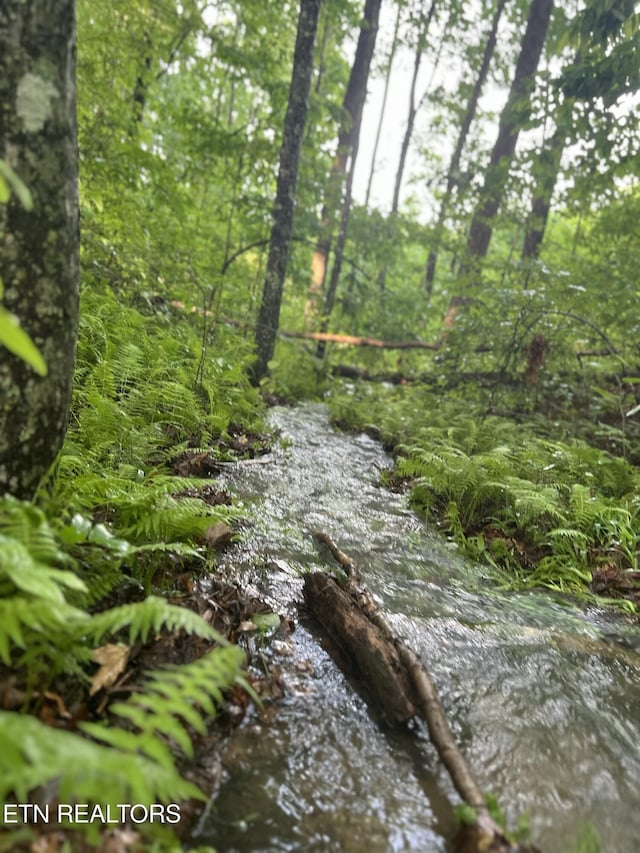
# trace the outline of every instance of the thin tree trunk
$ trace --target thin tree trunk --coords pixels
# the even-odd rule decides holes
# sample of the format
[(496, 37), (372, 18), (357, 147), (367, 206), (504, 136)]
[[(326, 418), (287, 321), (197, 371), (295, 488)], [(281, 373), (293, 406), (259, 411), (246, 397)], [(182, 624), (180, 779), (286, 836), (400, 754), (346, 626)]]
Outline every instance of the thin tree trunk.
[(470, 272), (475, 263), (486, 256), (493, 231), (493, 221), (500, 207), (506, 181), (520, 131), (531, 113), (530, 97), (534, 84), (535, 76), (548, 28), (553, 7), (553, 0), (532, 0), (527, 23), (508, 100), (501, 114), (497, 136), (485, 176), (484, 186), (470, 226), (467, 243), (467, 258), (463, 275)]
[[(542, 146), (538, 153), (537, 163), (533, 167), (533, 172), (536, 177), (536, 189), (532, 199), (530, 214), (527, 220), (522, 252), (522, 260), (532, 260), (538, 257), (548, 220), (553, 195), (557, 181), (565, 145), (565, 139), (571, 127), (572, 115), (576, 98), (566, 97), (557, 110), (555, 118), (555, 130), (548, 144)], [(581, 55), (578, 50), (573, 61), (573, 65), (580, 65)]]
[(392, 215), (397, 213), (399, 206), (399, 199), (409, 147), (415, 124), (415, 119), (420, 105), (424, 99), (424, 95), (416, 104), (416, 93), (417, 81), (425, 48), (429, 28), (435, 12), (437, 0), (432, 0), (422, 31), (419, 35), (417, 40), (412, 79), (409, 98), (409, 108), (394, 185), (393, 197), (391, 211)]
[(452, 195), (457, 179), (462, 154), (470, 128), (476, 113), (480, 96), (486, 80), (495, 48), (499, 23), (507, 0), (498, 0), (491, 27), (486, 42), (481, 64), (471, 96), (469, 100), (452, 157), (449, 166), (445, 191), (441, 203), (437, 222), (435, 228), (432, 247), (428, 256), (426, 268), (426, 289), (428, 297), (432, 291), (439, 250), (444, 230), (444, 224), (448, 214)]
[[(358, 141), (356, 141), (352, 150), (352, 155), (343, 204), (339, 229), (334, 255), (334, 259), (329, 286), (327, 290), (320, 330), (322, 333), (327, 331), (331, 314), (334, 306), (340, 277), (350, 215), (353, 183), (358, 150)], [(319, 359), (324, 357), (326, 346), (325, 340), (319, 340), (317, 347), (316, 355)]]
[(554, 133), (549, 144), (539, 153), (539, 159), (544, 161), (536, 186), (536, 190), (532, 199), (530, 214), (527, 220), (522, 252), (522, 260), (532, 260), (538, 258), (540, 248), (545, 232), (551, 206), (551, 202), (556, 184), (563, 152), (566, 128), (559, 126)]
[(314, 88), (316, 94), (320, 94), (322, 90), (322, 85), (326, 68), (325, 60), (326, 52), (332, 30), (330, 22), (330, 16), (329, 12), (325, 10), (324, 20), (324, 24), (322, 28), (322, 36), (320, 40), (320, 44), (316, 82)]
[(392, 67), (397, 48), (399, 28), (401, 20), (402, 6), (398, 5), (392, 42), (390, 51), (385, 71), (385, 79), (382, 103), (377, 127), (365, 199), (365, 208), (368, 207), (375, 170), (376, 161), (381, 135), (382, 128), (385, 116), (389, 90)]
[(359, 138), (363, 108), (366, 98), (369, 72), (377, 35), (381, 0), (366, 0), (364, 9), (363, 26), (361, 27), (355, 56), (343, 103), (345, 120), (339, 134), (336, 154), (333, 161), (326, 195), (321, 216), (320, 234), (318, 238), (312, 261), (312, 272), (305, 315), (307, 324), (311, 324), (317, 315), (319, 301), (326, 279), (328, 260), (333, 238), (332, 234), (335, 212), (341, 208), (340, 203), (342, 184), (347, 173), (354, 146)]
[(270, 246), (261, 304), (255, 333), (256, 361), (252, 367), (250, 377), (253, 384), (257, 385), (266, 373), (275, 348), (285, 274), (289, 256), (293, 222), (294, 205), (303, 135), (306, 121), (313, 68), (313, 55), (319, 15), (322, 0), (301, 0), (289, 97), (280, 156), (276, 196), (274, 207)]
[[(425, 91), (420, 101), (416, 103), (416, 89), (429, 27), (435, 12), (437, 0), (432, 0), (426, 19), (417, 38), (412, 78), (409, 97), (409, 109), (395, 178), (389, 224), (392, 229), (399, 207), (400, 192), (402, 185), (408, 152), (415, 124), (415, 119), (418, 111), (426, 96), (429, 86)], [(385, 292), (388, 264), (385, 262), (379, 272), (378, 279), (378, 286), (381, 293)], [(434, 74), (438, 64), (439, 54), (434, 67)]]
[(31, 190), (34, 208), (29, 213), (15, 196), (6, 204), (0, 204), (0, 253), (5, 291), (4, 307), (18, 318), (44, 357), (49, 372), (43, 378), (19, 358), (4, 350), (0, 359), (0, 495), (8, 491), (22, 498), (32, 497), (37, 485), (56, 457), (64, 439), (72, 388), (78, 316), (79, 244), (77, 180), (77, 135), (75, 101), (75, 21), (73, 0), (4, 0), (0, 6), (0, 156)]

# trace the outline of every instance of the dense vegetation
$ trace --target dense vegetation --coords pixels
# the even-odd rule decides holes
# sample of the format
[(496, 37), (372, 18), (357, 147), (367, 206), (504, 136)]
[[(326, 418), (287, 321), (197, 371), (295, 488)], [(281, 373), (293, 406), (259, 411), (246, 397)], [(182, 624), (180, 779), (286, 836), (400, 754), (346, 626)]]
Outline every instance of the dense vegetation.
[[(640, 64), (637, 14), (629, 0), (591, 0), (584, 4), (453, 4), (397, 2), (384, 9), (366, 85), (380, 91), (395, 59), (415, 58), (405, 139), (386, 153), (414, 151), (413, 162), (400, 159), (392, 195), (390, 170), (371, 171), (377, 206), (365, 202), (361, 110), (349, 99), (352, 58), (359, 33), (374, 32), (381, 3), (326, 0), (321, 9), (299, 172), (293, 182), (295, 207), (282, 300), (271, 331), (281, 330), (269, 373), (255, 373), (254, 331), (275, 234), (272, 218), (299, 10), (295, 3), (122, 0), (99, 4), (77, 0), (77, 72), (81, 245), (81, 302), (73, 397), (64, 447), (30, 499), (0, 498), (0, 801), (12, 791), (18, 799), (59, 777), (61, 799), (72, 792), (79, 802), (168, 802), (204, 796), (178, 769), (227, 689), (243, 682), (242, 655), (197, 614), (176, 604), (179, 578), (216, 567), (206, 531), (238, 518), (242, 509), (212, 498), (212, 480), (184, 475), (177, 461), (201, 453), (216, 461), (244, 453), (264, 427), (265, 402), (328, 396), (336, 423), (375, 430), (397, 451), (395, 479), (409, 480), (415, 506), (473, 557), (488, 561), (506, 586), (536, 586), (609, 600), (633, 614), (638, 603), (638, 538), (640, 534), (640, 369), (638, 291), (640, 199), (637, 94)], [(147, 671), (140, 691), (106, 709), (88, 698), (105, 647), (128, 649), (180, 631), (201, 639), (200, 655), (178, 668)], [(32, 207), (19, 164), (1, 162), (0, 203)], [(40, 356), (2, 308), (0, 341), (38, 370)], [(547, 17), (532, 72), (518, 81), (533, 13)], [(70, 706), (50, 727), (47, 706), (52, 690)], [(311, 266), (324, 257), (324, 276), (311, 286)], [(472, 236), (486, 227), (491, 206), (489, 241), (483, 248)], [(350, 346), (344, 336), (373, 340), (373, 346)], [(500, 27), (498, 46), (489, 39), (492, 20)], [(513, 152), (498, 145), (509, 135)]]

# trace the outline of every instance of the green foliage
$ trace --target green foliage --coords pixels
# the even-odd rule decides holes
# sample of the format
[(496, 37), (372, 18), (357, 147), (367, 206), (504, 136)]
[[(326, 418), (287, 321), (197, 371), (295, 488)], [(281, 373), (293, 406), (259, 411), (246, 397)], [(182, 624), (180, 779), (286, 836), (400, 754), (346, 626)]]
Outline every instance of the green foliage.
[[(193, 754), (186, 724), (202, 734), (206, 718), (214, 716), (224, 690), (239, 682), (243, 656), (239, 648), (222, 645), (191, 664), (150, 674), (148, 686), (128, 701), (114, 706), (112, 712), (138, 726), (138, 733), (115, 727), (87, 723), (82, 726), (85, 733), (109, 745), (111, 749), (91, 742), (76, 734), (54, 730), (27, 716), (0, 711), (0, 799), (13, 794), (19, 802), (29, 802), (29, 792), (38, 786), (56, 783), (60, 802), (92, 802), (101, 804), (171, 802), (193, 797), (204, 798), (198, 789), (180, 776), (170, 744), (175, 742), (188, 756)], [(109, 638), (123, 635), (129, 644), (145, 642), (162, 630), (181, 631), (221, 643), (219, 635), (200, 617), (188, 609), (170, 605), (163, 599), (152, 595), (137, 603), (113, 607), (94, 614), (67, 601), (70, 592), (86, 599), (90, 590), (76, 573), (81, 567), (65, 552), (43, 513), (31, 504), (6, 497), (0, 507), (0, 658), (4, 664), (26, 673), (28, 691), (50, 685), (55, 676), (65, 672), (86, 681), (86, 669), (95, 646)], [(113, 544), (103, 531), (93, 547), (103, 538), (110, 548)]]
[(32, 677), (50, 679), (59, 672), (79, 672), (90, 656), (93, 645), (126, 629), (128, 642), (146, 641), (161, 629), (182, 630), (215, 641), (221, 639), (207, 623), (189, 610), (171, 605), (159, 597), (149, 596), (142, 602), (109, 608), (93, 615), (67, 601), (71, 592), (82, 601), (89, 597), (89, 588), (81, 578), (82, 568), (65, 552), (43, 513), (31, 504), (5, 496), (0, 505), (0, 657), (6, 665), (27, 666)]
[(5, 497), (0, 503), (0, 661), (17, 673), (28, 697), (55, 685), (60, 677), (86, 691), (94, 649), (105, 642), (146, 643), (162, 632), (187, 632), (218, 646), (190, 665), (152, 674), (147, 688), (114, 708), (113, 725), (87, 724), (83, 735), (55, 731), (22, 714), (1, 714), (0, 747), (11, 769), (0, 760), (4, 788), (25, 800), (33, 785), (58, 784), (61, 799), (101, 803), (174, 801), (201, 795), (178, 771), (174, 747), (191, 756), (190, 730), (201, 732), (220, 704), (224, 690), (241, 681), (242, 652), (225, 644), (211, 626), (191, 610), (172, 605), (155, 593), (136, 603), (109, 606), (109, 593), (123, 584), (141, 582), (152, 594), (155, 570), (166, 562), (168, 553), (205, 564), (206, 554), (196, 540), (210, 525), (239, 517), (238, 508), (211, 505), (192, 495), (211, 482), (172, 475), (166, 463), (190, 446), (209, 448), (232, 424), (245, 421), (248, 428), (260, 427), (260, 406), (243, 373), (241, 360), (234, 364), (219, 348), (213, 359), (202, 351), (202, 331), (178, 308), (174, 316), (151, 309), (146, 316), (98, 287), (84, 290), (74, 398), (67, 440), (49, 481), (41, 487), (37, 505)]
[(320, 399), (327, 386), (325, 371), (325, 365), (311, 353), (300, 353), (296, 345), (286, 341), (280, 341), (277, 346), (276, 357), (270, 362), (270, 375), (263, 380), (262, 385), (263, 392), (268, 398), (271, 394), (277, 399), (292, 402), (304, 399)]
[(581, 830), (579, 836), (572, 846), (571, 853), (601, 853), (602, 847), (600, 839), (597, 832), (591, 824), (586, 824)]
[(585, 593), (596, 571), (609, 569), (623, 574), (636, 569), (640, 547), (640, 477), (629, 463), (576, 440), (571, 443), (539, 437), (533, 429), (493, 416), (480, 419), (468, 413), (468, 407), (430, 398), (426, 392), (397, 391), (381, 394), (367, 393), (361, 401), (339, 396), (331, 402), (335, 416), (342, 423), (348, 410), (352, 426), (377, 419), (397, 447), (397, 474), (411, 481), (413, 505), (445, 530), (469, 556), (490, 562), (508, 584), (516, 587), (545, 586), (559, 591)]
[[(0, 505), (0, 660), (18, 670), (30, 691), (64, 674), (85, 685), (93, 647), (111, 637), (142, 643), (160, 630), (182, 630), (217, 641), (207, 623), (161, 599), (153, 579), (168, 553), (207, 563), (198, 537), (213, 523), (237, 518), (237, 508), (210, 506), (192, 493), (204, 483), (174, 476), (168, 463), (188, 448), (212, 449), (238, 423), (259, 430), (263, 407), (246, 378), (256, 306), (260, 296), (297, 15), (296, 3), (117, 0), (107, 4), (77, 3), (82, 297), (75, 390), (67, 442), (35, 506), (4, 499)], [(437, 356), (423, 352), (329, 349), (333, 356), (378, 371), (421, 376), (429, 388), (371, 390), (354, 386), (331, 401), (336, 419), (347, 426), (376, 425), (387, 442), (402, 448), (397, 471), (412, 480), (414, 504), (469, 553), (490, 562), (508, 584), (584, 592), (596, 571), (637, 569), (640, 504), (638, 473), (629, 460), (640, 462), (638, 411), (638, 264), (637, 118), (609, 106), (638, 82), (637, 16), (630, 0), (588, 4), (573, 22), (559, 9), (548, 65), (565, 64), (560, 80), (546, 79), (536, 88), (530, 138), (553, 135), (553, 107), (579, 99), (565, 129), (578, 154), (566, 165), (540, 261), (518, 260), (530, 193), (548, 178), (553, 159), (524, 151), (506, 181), (503, 207), (475, 301), (459, 317)], [(480, 110), (455, 176), (443, 175), (444, 152), (462, 121), (460, 81), (453, 74), (425, 99), (428, 146), (419, 151), (420, 188), (435, 205), (448, 178), (455, 179), (454, 203), (442, 228), (438, 274), (432, 294), (424, 294), (424, 262), (436, 231), (415, 194), (393, 218), (359, 206), (352, 211), (334, 329), (390, 339), (440, 340), (443, 313), (461, 288), (457, 265), (486, 154), (483, 134), (492, 113)], [(234, 650), (223, 648), (190, 665), (153, 675), (144, 692), (112, 709), (133, 728), (88, 727), (113, 750), (16, 714), (0, 714), (0, 784), (22, 792), (58, 777), (75, 796), (143, 799), (188, 796), (167, 744), (189, 751), (188, 726), (199, 732), (225, 687), (238, 682), (240, 662)], [(296, 207), (296, 233), (282, 313), (285, 327), (299, 328), (306, 298), (311, 248), (315, 242), (348, 73), (347, 47), (361, 19), (361, 1), (326, 4)], [(429, 44), (457, 51), (466, 88), (472, 86), (484, 50), (476, 34), (485, 31), (491, 3), (436, 15)], [(284, 340), (262, 391), (289, 399), (323, 395), (330, 367)], [(494, 88), (508, 84), (528, 4), (514, 5), (489, 77)], [(0, 341), (42, 373), (46, 366), (13, 319), (0, 307)], [(28, 191), (6, 164), (0, 162), (0, 204), (13, 192), (26, 209), (32, 204)], [(121, 583), (143, 583), (149, 595), (143, 602), (110, 608), (107, 598)], [(537, 335), (546, 340), (545, 356), (531, 379), (531, 339)], [(402, 25), (401, 40), (413, 45), (417, 22), (411, 14)], [(569, 40), (579, 40), (583, 61), (566, 64)]]
[[(191, 540), (217, 521), (231, 521), (238, 513), (230, 507), (211, 507), (197, 498), (180, 496), (181, 492), (198, 485), (198, 481), (168, 475), (162, 462), (168, 457), (176, 457), (187, 445), (204, 447), (228, 428), (232, 417), (250, 416), (250, 426), (259, 425), (256, 397), (237, 363), (227, 371), (225, 359), (208, 360), (200, 386), (194, 384), (201, 342), (186, 321), (170, 323), (164, 315), (148, 317), (121, 305), (108, 293), (84, 291), (72, 424), (58, 464), (58, 478), (47, 500), (48, 510), (59, 515), (99, 511), (109, 522), (111, 530), (134, 545)], [(130, 549), (133, 560), (141, 550)]]
[(60, 801), (65, 802), (94, 802), (103, 804), (168, 802), (194, 797), (202, 800), (203, 796), (195, 786), (181, 778), (172, 764), (137, 754), (135, 748), (110, 749), (68, 732), (53, 729), (32, 718), (0, 710), (0, 768), (0, 795), (6, 803), (8, 794), (16, 796), (19, 802), (29, 802), (29, 793), (37, 787), (58, 780)]
[[(30, 337), (20, 326), (19, 319), (0, 304), (0, 344), (16, 355), (28, 364), (39, 374), (44, 376), (47, 372), (47, 367), (41, 354)], [(24, 208), (29, 211), (34, 207), (30, 191), (5, 161), (0, 160), (0, 204), (8, 203), (12, 189)], [(0, 301), (4, 295), (4, 283), (0, 276)]]
[(188, 757), (193, 758), (193, 747), (187, 725), (201, 735), (206, 732), (206, 719), (215, 716), (216, 707), (223, 702), (223, 692), (232, 684), (240, 682), (238, 674), (245, 657), (239, 647), (227, 646), (213, 651), (190, 664), (170, 667), (152, 673), (142, 692), (134, 695), (126, 702), (114, 704), (110, 709), (112, 713), (126, 720), (136, 728), (135, 732), (93, 724), (83, 724), (83, 731), (121, 750), (142, 753), (168, 769), (172, 768), (174, 760), (166, 739), (171, 739)]

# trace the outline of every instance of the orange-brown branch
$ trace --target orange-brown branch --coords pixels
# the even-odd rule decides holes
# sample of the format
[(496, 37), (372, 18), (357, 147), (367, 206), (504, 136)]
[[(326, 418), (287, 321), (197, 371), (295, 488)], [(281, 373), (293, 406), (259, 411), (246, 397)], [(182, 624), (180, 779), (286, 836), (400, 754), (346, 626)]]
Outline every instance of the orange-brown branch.
[(416, 349), (439, 350), (442, 344), (419, 341), (388, 341), (372, 338), (330, 333), (295, 332), (280, 330), (280, 334), (285, 337), (330, 342), (356, 346), (366, 346), (387, 349)]

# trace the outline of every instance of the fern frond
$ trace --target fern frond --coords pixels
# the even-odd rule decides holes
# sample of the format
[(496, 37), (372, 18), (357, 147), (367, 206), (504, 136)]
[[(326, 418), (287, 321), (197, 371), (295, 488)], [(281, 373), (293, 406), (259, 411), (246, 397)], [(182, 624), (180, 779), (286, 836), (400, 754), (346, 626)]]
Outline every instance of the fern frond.
[(115, 634), (128, 626), (128, 642), (132, 644), (139, 640), (146, 641), (152, 632), (158, 633), (163, 627), (170, 630), (181, 630), (220, 643), (225, 642), (221, 636), (201, 617), (188, 609), (169, 604), (162, 598), (150, 595), (144, 601), (115, 607), (92, 616), (83, 629), (87, 637), (96, 643), (101, 642), (107, 635)]
[(65, 565), (69, 567), (73, 565), (73, 560), (62, 550), (44, 513), (30, 502), (18, 500), (9, 494), (0, 499), (0, 535), (18, 541), (27, 549), (34, 560), (45, 564), (61, 566)]
[[(223, 702), (223, 692), (237, 682), (244, 683), (241, 677), (241, 667), (244, 661), (244, 653), (234, 645), (215, 649), (190, 664), (179, 666), (168, 666), (151, 674), (141, 693), (134, 694), (127, 702), (113, 704), (111, 712), (128, 720), (138, 729), (130, 744), (158, 762), (172, 763), (171, 755), (163, 743), (163, 738), (170, 737), (188, 757), (194, 757), (191, 737), (185, 725), (202, 734), (206, 731), (205, 718), (215, 716), (216, 708)], [(119, 729), (86, 723), (82, 729), (100, 740), (120, 748), (125, 742)]]
[(35, 560), (26, 546), (15, 540), (0, 535), (0, 590), (6, 594), (6, 581), (10, 582), (15, 589), (38, 598), (45, 598), (58, 603), (65, 602), (65, 594), (63, 588), (72, 589), (79, 592), (86, 592), (87, 588), (81, 579), (70, 571), (53, 568)]
[(94, 803), (116, 806), (120, 803), (134, 803), (173, 802), (191, 798), (206, 799), (196, 786), (182, 778), (174, 767), (127, 749), (114, 749), (88, 740), (81, 736), (49, 727), (29, 716), (0, 710), (0, 800), (5, 801), (12, 795), (20, 802), (29, 802), (29, 795), (35, 788), (56, 782), (60, 801)]

